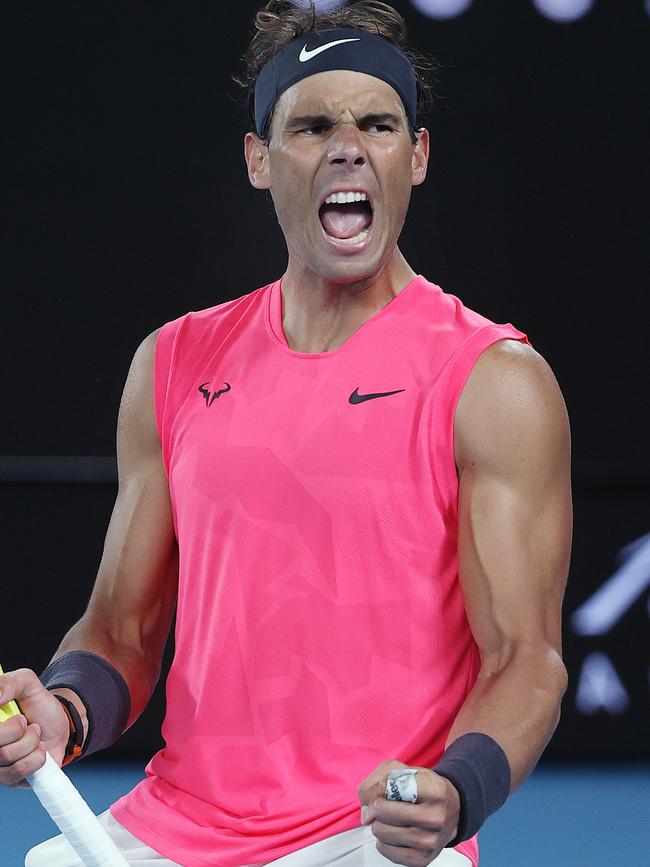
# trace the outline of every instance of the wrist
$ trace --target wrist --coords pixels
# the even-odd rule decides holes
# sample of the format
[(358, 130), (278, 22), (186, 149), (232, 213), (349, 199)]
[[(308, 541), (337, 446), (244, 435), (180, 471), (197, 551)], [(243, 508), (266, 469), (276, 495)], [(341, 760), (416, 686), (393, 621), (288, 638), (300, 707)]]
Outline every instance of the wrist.
[(62, 767), (81, 757), (88, 733), (89, 727), (88, 715), (84, 704), (78, 694), (71, 689), (61, 687), (48, 690), (60, 700), (68, 721), (69, 729), (69, 735)]
[(447, 778), (440, 775), (446, 784), (447, 792), (447, 801), (450, 806), (450, 812), (454, 817), (454, 823), (450, 840), (456, 840), (459, 831), (461, 808), (461, 801), (459, 792), (455, 785)]
[(509, 793), (511, 782), (511, 769), (504, 751), (490, 736), (479, 732), (472, 732), (461, 736), (448, 747), (438, 764), (431, 770), (448, 780), (457, 793), (459, 800), (458, 824), (455, 836), (446, 846), (454, 846), (476, 834), (486, 819), (504, 803)]
[(115, 742), (126, 728), (130, 711), (130, 696), (128, 687), (120, 672), (107, 660), (97, 654), (87, 651), (69, 651), (53, 661), (39, 677), (45, 687), (61, 694), (66, 690), (72, 693), (71, 701), (75, 701), (75, 707), (84, 712), (85, 721), (84, 726), (83, 756), (88, 755), (108, 747)]

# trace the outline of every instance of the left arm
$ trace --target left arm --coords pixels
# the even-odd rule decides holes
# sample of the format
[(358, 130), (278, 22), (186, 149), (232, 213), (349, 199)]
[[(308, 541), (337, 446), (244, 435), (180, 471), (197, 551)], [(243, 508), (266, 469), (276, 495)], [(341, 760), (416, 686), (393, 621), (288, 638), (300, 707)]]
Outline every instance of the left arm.
[[(458, 514), (459, 577), (468, 621), (481, 656), (480, 672), (449, 733), (446, 747), (465, 734), (475, 731), (490, 736), (506, 754), (511, 772), (511, 792), (531, 773), (557, 725), (567, 678), (561, 655), (561, 606), (569, 565), (572, 531), (572, 505), (570, 481), (570, 428), (564, 400), (550, 367), (533, 348), (513, 340), (500, 340), (481, 353), (464, 387), (456, 409), (454, 447), (459, 483)], [(392, 759), (379, 766), (359, 787), (360, 802), (370, 808), (365, 822), (372, 822), (378, 851), (397, 864), (426, 865), (457, 835), (461, 804), (457, 789), (444, 777), (428, 769), (417, 769), (417, 804), (388, 801), (384, 796), (388, 771), (407, 765)]]
[(557, 725), (568, 678), (561, 657), (561, 606), (569, 565), (572, 531), (572, 505), (570, 481), (570, 430), (564, 400), (550, 367), (534, 349), (514, 341), (499, 341), (483, 353), (469, 377), (458, 404), (455, 423), (455, 451), (459, 477), (459, 576), (469, 623), (481, 655), (481, 670), (449, 733), (447, 745), (466, 732), (477, 731), (491, 736), (505, 752), (512, 771), (512, 792), (532, 771)]

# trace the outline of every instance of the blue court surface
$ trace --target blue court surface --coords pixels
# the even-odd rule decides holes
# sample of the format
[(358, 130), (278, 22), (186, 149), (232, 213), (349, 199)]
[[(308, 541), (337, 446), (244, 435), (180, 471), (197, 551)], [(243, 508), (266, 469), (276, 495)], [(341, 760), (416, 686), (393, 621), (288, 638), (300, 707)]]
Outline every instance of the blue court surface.
[[(497, 814), (489, 819), (481, 833), (481, 867), (650, 867), (650, 766), (614, 766), (561, 766), (540, 768)], [(22, 867), (25, 853), (32, 846), (57, 832), (31, 791), (0, 788), (0, 867)], [(129, 764), (108, 764), (90, 759), (68, 771), (71, 777), (95, 812), (100, 812), (143, 777), (142, 767)]]

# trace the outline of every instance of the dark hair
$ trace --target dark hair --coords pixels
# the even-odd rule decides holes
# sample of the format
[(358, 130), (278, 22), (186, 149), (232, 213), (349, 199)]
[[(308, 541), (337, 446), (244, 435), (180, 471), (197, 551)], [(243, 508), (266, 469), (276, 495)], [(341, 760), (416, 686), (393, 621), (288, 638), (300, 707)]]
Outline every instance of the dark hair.
[(255, 84), (260, 71), (267, 61), (292, 39), (306, 32), (326, 30), (337, 27), (352, 27), (384, 37), (399, 48), (410, 60), (415, 71), (417, 84), (417, 106), (416, 129), (420, 127), (433, 106), (434, 95), (433, 86), (438, 64), (429, 54), (408, 44), (405, 20), (393, 7), (379, 0), (356, 0), (334, 9), (318, 11), (312, 1), (306, 6), (298, 6), (289, 0), (270, 0), (257, 13), (254, 20), (255, 32), (247, 49), (242, 58), (244, 73), (232, 77), (242, 88), (250, 122), (255, 129), (254, 100)]

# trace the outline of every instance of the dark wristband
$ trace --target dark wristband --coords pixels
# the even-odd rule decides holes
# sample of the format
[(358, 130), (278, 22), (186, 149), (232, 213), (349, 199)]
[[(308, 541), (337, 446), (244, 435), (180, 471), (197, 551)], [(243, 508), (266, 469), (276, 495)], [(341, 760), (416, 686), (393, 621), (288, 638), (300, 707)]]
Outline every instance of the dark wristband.
[(82, 720), (73, 702), (61, 695), (55, 694), (55, 696), (62, 705), (68, 718), (69, 726), (69, 736), (64, 755), (63, 767), (81, 756), (84, 736)]
[(457, 836), (446, 845), (452, 847), (476, 834), (487, 818), (502, 806), (509, 794), (511, 782), (511, 770), (507, 757), (496, 741), (484, 733), (472, 732), (461, 736), (451, 744), (442, 756), (440, 761), (432, 770), (450, 781), (458, 791), (460, 802), (460, 811)]
[(79, 697), (85, 707), (88, 719), (88, 732), (80, 755), (86, 756), (105, 748), (115, 742), (126, 728), (131, 705), (128, 688), (120, 673), (102, 657), (86, 651), (70, 651), (50, 664), (39, 677), (45, 687), (51, 690), (65, 688), (73, 690)]

